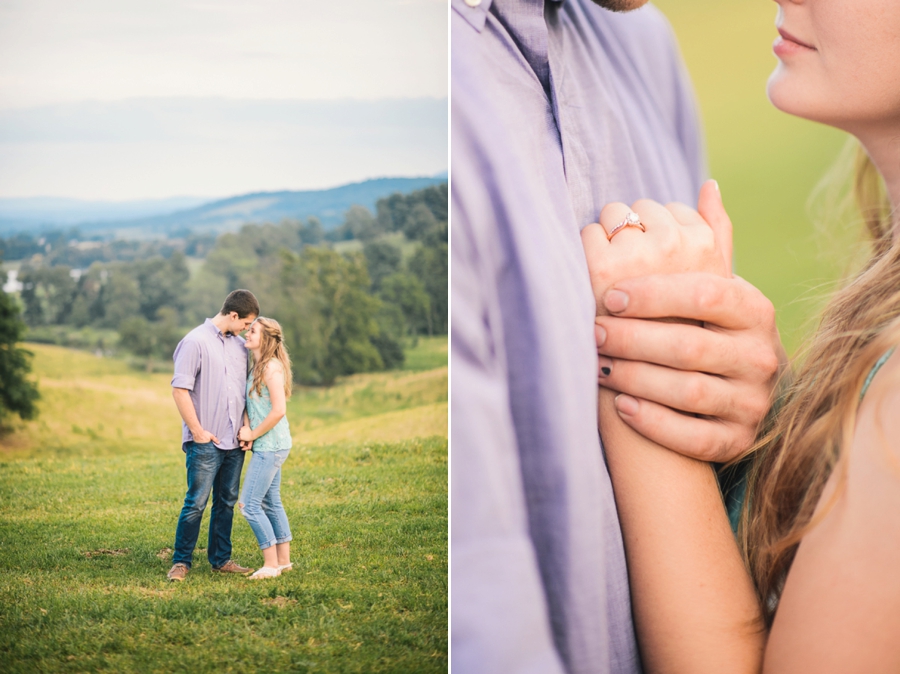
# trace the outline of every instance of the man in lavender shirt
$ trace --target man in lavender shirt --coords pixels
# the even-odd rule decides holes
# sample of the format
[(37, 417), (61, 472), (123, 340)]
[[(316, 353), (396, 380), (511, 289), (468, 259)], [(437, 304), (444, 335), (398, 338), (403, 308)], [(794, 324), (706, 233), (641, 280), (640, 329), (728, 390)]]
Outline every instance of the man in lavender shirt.
[(241, 447), (238, 437), (244, 415), (248, 357), (243, 338), (237, 334), (246, 330), (259, 314), (259, 303), (249, 290), (235, 290), (228, 295), (218, 315), (193, 330), (181, 340), (174, 353), (173, 397), (183, 420), (182, 447), (186, 455), (187, 492), (176, 530), (173, 561), (168, 577), (171, 581), (183, 581), (190, 569), (204, 511), (212, 490), (213, 502), (210, 519), (207, 556), (214, 571), (245, 574), (252, 571), (231, 560), (231, 537), (234, 505), (237, 501), (245, 447)]
[[(695, 203), (705, 169), (693, 97), (670, 28), (660, 12), (638, 0), (451, 0), (452, 79), (451, 596), (452, 670), (512, 674), (521, 672), (636, 673), (642, 669), (633, 625), (624, 548), (614, 497), (597, 430), (597, 350), (628, 365), (625, 379), (613, 372), (606, 385), (633, 396), (638, 407), (622, 417), (630, 426), (660, 444), (706, 459), (726, 460), (747, 447), (771, 394), (775, 366), (741, 377), (722, 377), (723, 362), (777, 363), (778, 344), (771, 304), (742, 280), (690, 274), (632, 279), (618, 284), (619, 294), (605, 297), (607, 315), (595, 335), (596, 308), (580, 234), (609, 201), (633, 202), (640, 198)], [(761, 316), (760, 324), (732, 330), (720, 327), (742, 313)], [(693, 326), (633, 319), (688, 316), (707, 323)], [(711, 409), (702, 419), (676, 410)]]

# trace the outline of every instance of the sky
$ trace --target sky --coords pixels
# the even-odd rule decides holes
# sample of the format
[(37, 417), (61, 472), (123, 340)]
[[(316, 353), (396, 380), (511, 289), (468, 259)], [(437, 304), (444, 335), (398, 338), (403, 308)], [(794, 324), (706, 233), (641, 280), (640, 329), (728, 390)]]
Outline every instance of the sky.
[(149, 199), (180, 195), (223, 196), (258, 190), (314, 189), (385, 175), (431, 175), (447, 170), (447, 0), (220, 0), (204, 2), (161, 0), (0, 0), (0, 197), (57, 196), (98, 200)]

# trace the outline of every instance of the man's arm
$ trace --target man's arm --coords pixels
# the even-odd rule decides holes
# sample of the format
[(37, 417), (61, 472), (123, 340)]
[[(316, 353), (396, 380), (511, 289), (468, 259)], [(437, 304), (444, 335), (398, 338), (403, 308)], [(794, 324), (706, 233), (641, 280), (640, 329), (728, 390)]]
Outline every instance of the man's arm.
[(173, 387), (173, 396), (177, 408), (183, 420), (188, 427), (195, 442), (199, 444), (203, 444), (211, 442), (218, 444), (220, 440), (210, 432), (203, 429), (200, 423), (190, 396), (190, 391), (186, 389)]

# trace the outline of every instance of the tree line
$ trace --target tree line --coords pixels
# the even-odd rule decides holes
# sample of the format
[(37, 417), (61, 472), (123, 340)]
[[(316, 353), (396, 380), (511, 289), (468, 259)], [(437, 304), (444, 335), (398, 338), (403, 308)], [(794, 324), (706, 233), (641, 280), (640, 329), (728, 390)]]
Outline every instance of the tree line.
[[(81, 330), (96, 336), (95, 348), (125, 350), (151, 363), (169, 357), (185, 331), (215, 313), (226, 294), (236, 288), (250, 288), (259, 298), (263, 313), (281, 321), (295, 366), (294, 378), (306, 384), (331, 384), (337, 376), (401, 366), (404, 344), (419, 335), (446, 334), (448, 326), (447, 281), (448, 268), (447, 183), (403, 195), (397, 193), (377, 202), (375, 215), (361, 205), (350, 208), (341, 226), (326, 233), (317, 219), (286, 220), (278, 224), (247, 224), (236, 232), (213, 236), (187, 234), (177, 241), (143, 242), (102, 242), (87, 246), (71, 245), (65, 234), (32, 242), (43, 251), (22, 262), (18, 274), (22, 315), (32, 340), (59, 342), (70, 331)], [(2, 249), (27, 249), (28, 242), (23, 236), (0, 241)], [(82, 271), (70, 262), (91, 260)]]

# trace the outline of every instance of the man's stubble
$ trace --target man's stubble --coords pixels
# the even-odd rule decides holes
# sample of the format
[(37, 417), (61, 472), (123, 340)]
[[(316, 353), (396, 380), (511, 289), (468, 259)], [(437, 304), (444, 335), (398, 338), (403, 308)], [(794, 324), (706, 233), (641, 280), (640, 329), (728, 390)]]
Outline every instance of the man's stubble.
[(618, 12), (627, 12), (638, 8), (644, 5), (649, 0), (592, 0), (597, 4), (611, 11)]

